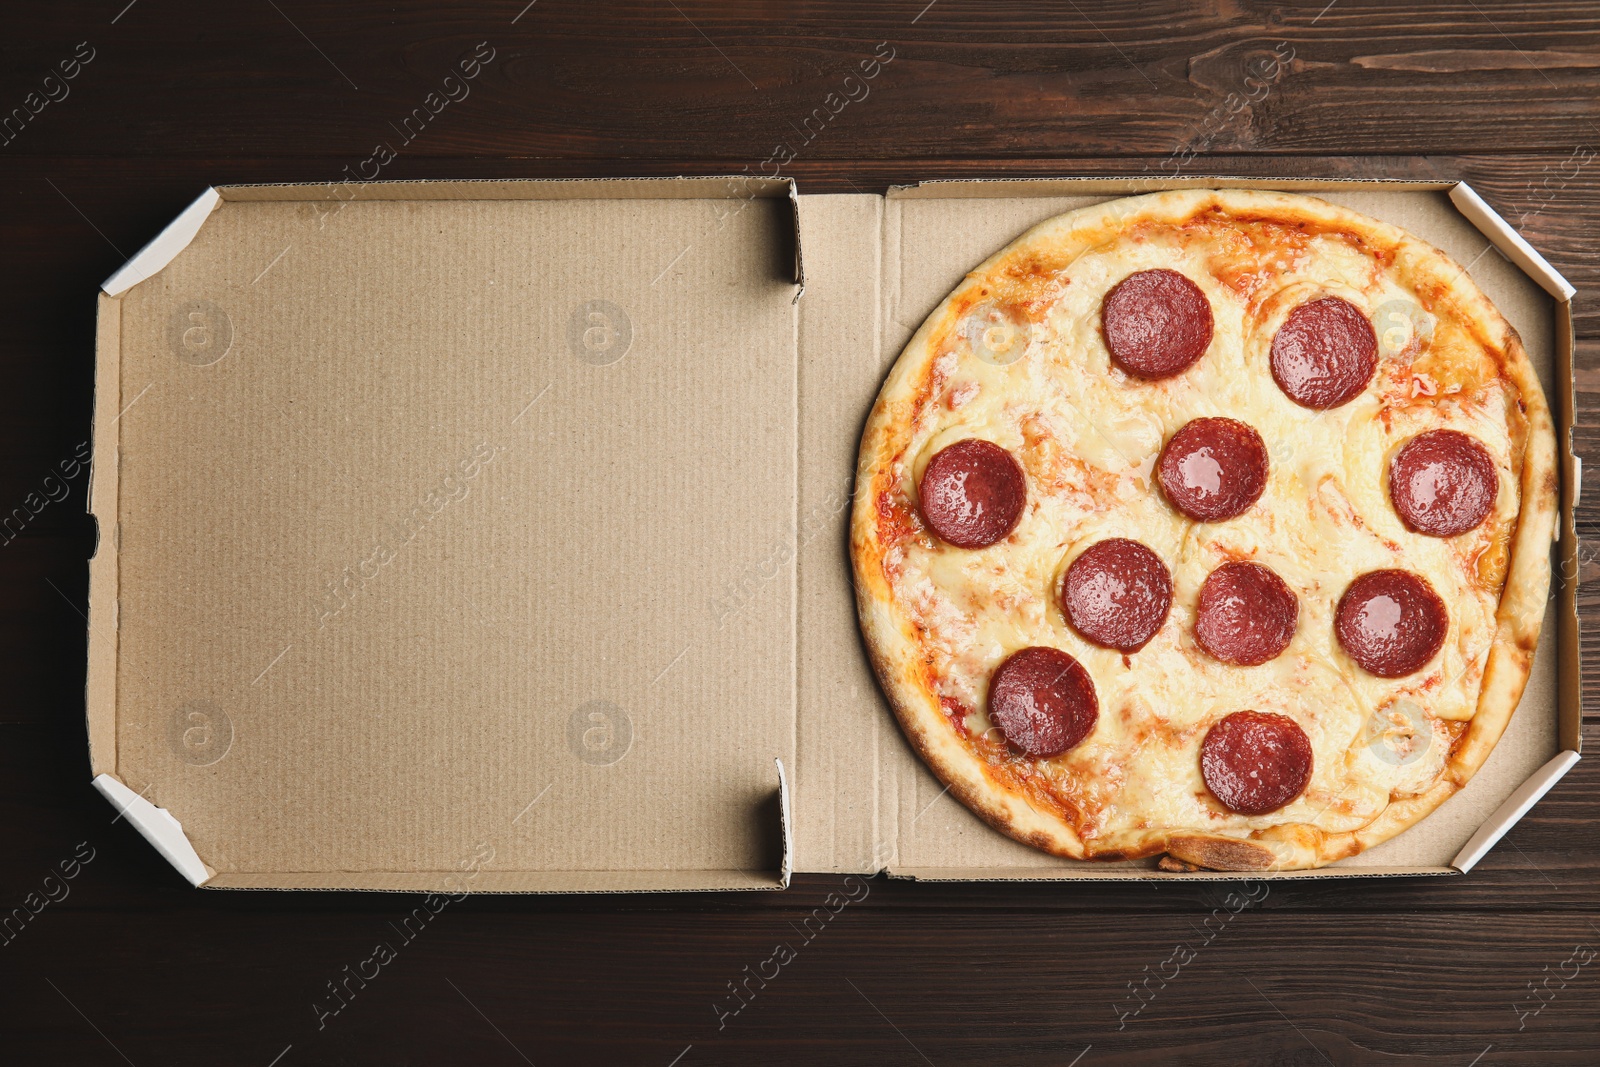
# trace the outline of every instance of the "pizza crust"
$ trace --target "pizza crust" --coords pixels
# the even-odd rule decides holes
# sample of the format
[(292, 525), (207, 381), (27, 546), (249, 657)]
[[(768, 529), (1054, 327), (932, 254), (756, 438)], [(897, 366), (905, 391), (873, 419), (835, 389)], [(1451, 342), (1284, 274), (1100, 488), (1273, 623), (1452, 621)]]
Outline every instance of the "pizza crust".
[[(1032, 229), (973, 271), (918, 329), (887, 377), (863, 432), (851, 526), (851, 549), (861, 629), (880, 684), (912, 747), (958, 799), (996, 829), (1045, 852), (1068, 858), (1131, 858), (1166, 853), (1180, 863), (1220, 870), (1263, 870), (1317, 867), (1377, 845), (1417, 822), (1469, 781), (1503, 732), (1527, 682), (1548, 595), (1550, 545), (1559, 499), (1556, 447), (1551, 415), (1519, 337), (1460, 267), (1439, 251), (1389, 225), (1308, 196), (1231, 190), (1170, 192), (1112, 201), (1059, 216)], [(885, 573), (883, 494), (918, 458), (904, 454), (921, 398), (950, 330), (997, 271), (1024, 261), (1041, 277), (1136, 226), (1183, 223), (1205, 211), (1254, 220), (1270, 219), (1344, 233), (1402, 266), (1413, 290), (1452, 310), (1456, 321), (1499, 358), (1501, 373), (1521, 395), (1523, 419), (1520, 503), (1476, 709), (1433, 783), (1411, 796), (1393, 796), (1377, 816), (1358, 829), (1334, 832), (1310, 823), (1286, 823), (1246, 831), (1214, 833), (1192, 827), (1156, 827), (1140, 835), (1125, 835), (1115, 851), (1094, 853), (1066, 818), (1002, 781), (957, 733), (941, 703), (929, 654)]]

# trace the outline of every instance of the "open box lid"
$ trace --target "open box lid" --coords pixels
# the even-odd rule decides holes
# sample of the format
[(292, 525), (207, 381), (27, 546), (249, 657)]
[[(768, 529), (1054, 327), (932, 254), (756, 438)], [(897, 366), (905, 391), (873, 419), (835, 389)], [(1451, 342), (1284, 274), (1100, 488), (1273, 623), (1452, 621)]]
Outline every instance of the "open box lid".
[(350, 186), (242, 187), (210, 191), (113, 279), (100, 299), (93, 504), (102, 539), (91, 569), (90, 741), (93, 769), (108, 793), (193, 882), (235, 887), (453, 888), (470, 869), (472, 890), (769, 888), (788, 879), (782, 763), (794, 762), (793, 568), (780, 568), (732, 626), (718, 626), (715, 595), (731, 560), (757, 556), (794, 509), (797, 247), (789, 182), (683, 181), (396, 183)]
[[(1525, 336), (1566, 438), (1572, 422), (1570, 286), (1463, 184), (1229, 179), (1086, 179), (929, 183), (888, 193), (795, 197), (792, 183), (742, 178), (233, 187), (208, 192), (109, 282), (101, 299), (92, 506), (103, 536), (91, 569), (89, 727), (96, 784), (191, 881), (213, 887), (564, 891), (781, 888), (792, 869), (965, 879), (1179, 878), (1139, 864), (1072, 864), (997, 835), (948, 796), (909, 749), (876, 688), (856, 631), (845, 534), (861, 420), (905, 340), (964, 272), (1034, 223), (1079, 205), (1156, 188), (1228, 185), (1306, 190), (1412, 229), (1462, 262)], [(1374, 851), (1298, 878), (1467, 870), (1577, 759), (1578, 680), (1572, 513), (1579, 476), (1566, 439), (1556, 590), (1524, 707), (1474, 783), (1418, 827)], [(800, 230), (805, 232), (806, 298), (800, 297)]]

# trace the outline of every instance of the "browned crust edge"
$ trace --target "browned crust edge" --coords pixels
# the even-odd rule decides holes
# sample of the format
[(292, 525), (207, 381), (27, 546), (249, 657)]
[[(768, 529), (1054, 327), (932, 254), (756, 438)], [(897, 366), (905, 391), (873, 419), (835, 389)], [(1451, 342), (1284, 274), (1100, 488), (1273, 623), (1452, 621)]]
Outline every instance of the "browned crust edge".
[(901, 421), (907, 422), (917, 382), (928, 372), (934, 355), (928, 340), (941, 329), (950, 310), (996, 265), (1026, 249), (1066, 237), (1086, 248), (1132, 222), (1187, 219), (1206, 209), (1340, 226), (1410, 258), (1410, 272), (1439, 283), (1486, 340), (1504, 353), (1503, 370), (1522, 395), (1527, 423), (1521, 477), (1522, 500), (1477, 711), (1440, 777), (1424, 793), (1392, 801), (1378, 817), (1358, 831), (1331, 834), (1309, 824), (1288, 824), (1238, 837), (1189, 831), (1155, 831), (1144, 848), (1119, 850), (1118, 858), (1166, 851), (1181, 862), (1218, 870), (1260, 871), (1318, 867), (1375, 846), (1418, 822), (1469, 781), (1504, 731), (1527, 683), (1550, 582), (1549, 551), (1559, 500), (1556, 442), (1550, 410), (1519, 337), (1462, 269), (1440, 251), (1390, 225), (1304, 195), (1235, 190), (1193, 190), (1126, 198), (1067, 213), (1034, 227), (975, 269), (924, 321), (890, 371), (869, 416), (862, 436), (850, 532), (858, 615), (867, 651), (884, 693), (914, 751), (959, 800), (991, 826), (1017, 840), (1051, 854), (1074, 859), (1088, 858), (1080, 835), (1056, 814), (1040, 811), (1020, 795), (999, 785), (955, 732), (925, 680), (918, 642), (883, 578), (881, 546), (877, 542), (877, 500)]

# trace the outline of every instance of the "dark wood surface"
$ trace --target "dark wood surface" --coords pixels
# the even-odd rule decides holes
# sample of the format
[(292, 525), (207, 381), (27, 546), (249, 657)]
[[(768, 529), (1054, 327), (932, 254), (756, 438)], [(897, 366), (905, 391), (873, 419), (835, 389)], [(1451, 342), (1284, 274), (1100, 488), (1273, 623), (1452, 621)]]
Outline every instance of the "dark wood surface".
[[(224, 893), (193, 891), (89, 788), (83, 720), (85, 561), (91, 541), (81, 478), (0, 553), (0, 912), (19, 905), (82, 846), (95, 857), (0, 952), (0, 1062), (174, 1064), (862, 1063), (867, 1064), (1593, 1064), (1600, 1056), (1600, 762), (1585, 759), (1469, 877), (1272, 885), (1263, 900), (1229, 918), (1228, 885), (936, 886), (874, 881), (811, 942), (795, 926), (843, 882), (809, 875), (784, 894), (472, 899), (451, 905), (320, 1030), (315, 1006), (416, 901), (403, 895)], [(1186, 173), (1467, 178), (1578, 286), (1578, 450), (1600, 471), (1600, 6), (1580, 3), (1226, 3), (946, 0), (891, 3), (673, 0), (350, 4), (99, 1), (10, 6), (0, 33), (0, 109), (15, 108), (86, 41), (94, 58), (0, 149), (0, 252), (8, 265), (0, 292), (0, 503), (19, 503), (88, 433), (95, 286), (207, 184), (345, 177), (478, 41), (496, 50), (468, 98), (451, 105), (382, 172), (396, 178), (753, 172), (881, 41), (895, 58), (786, 168), (809, 191), (867, 190), (933, 176), (1159, 172), (1180, 159)], [(1600, 673), (1600, 492), (1582, 507), (1588, 676)], [(783, 941), (797, 957), (721, 1027), (714, 1007)], [(1243, 106), (1228, 97), (1292, 50), (1266, 92)]]

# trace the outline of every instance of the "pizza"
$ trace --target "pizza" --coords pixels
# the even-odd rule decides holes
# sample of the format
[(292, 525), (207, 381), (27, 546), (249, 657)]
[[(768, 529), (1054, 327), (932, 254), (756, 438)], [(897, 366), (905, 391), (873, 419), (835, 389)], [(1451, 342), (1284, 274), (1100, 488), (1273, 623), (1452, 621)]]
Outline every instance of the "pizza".
[(953, 795), (996, 828), (1041, 850), (1078, 860), (1158, 857), (1166, 869), (1272, 870), (1314, 868), (1377, 845), (1418, 821), (1471, 779), (1506, 727), (1527, 680), (1546, 604), (1558, 491), (1552, 415), (1518, 335), (1460, 267), (1435, 248), (1393, 226), (1306, 195), (1202, 189), (1128, 198), (1071, 211), (1033, 228), (977, 268), (926, 319), (891, 370), (864, 427), (850, 529), (860, 625), (880, 683), (910, 743)]

